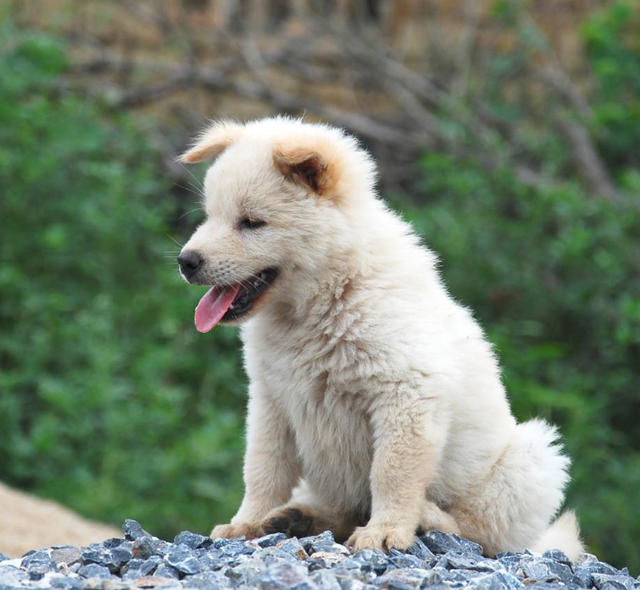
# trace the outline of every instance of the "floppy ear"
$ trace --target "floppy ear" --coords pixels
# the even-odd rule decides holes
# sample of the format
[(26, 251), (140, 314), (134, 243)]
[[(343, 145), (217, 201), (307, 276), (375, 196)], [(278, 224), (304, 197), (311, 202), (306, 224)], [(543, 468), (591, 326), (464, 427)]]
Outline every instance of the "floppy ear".
[(319, 195), (325, 194), (329, 187), (328, 164), (321, 154), (311, 148), (297, 147), (288, 149), (282, 146), (275, 146), (274, 151), (274, 162), (277, 169), (289, 180), (310, 190)]
[(197, 137), (193, 146), (178, 158), (178, 161), (189, 164), (201, 162), (214, 159), (236, 141), (242, 132), (243, 126), (237, 123), (229, 121), (214, 122), (214, 123)]

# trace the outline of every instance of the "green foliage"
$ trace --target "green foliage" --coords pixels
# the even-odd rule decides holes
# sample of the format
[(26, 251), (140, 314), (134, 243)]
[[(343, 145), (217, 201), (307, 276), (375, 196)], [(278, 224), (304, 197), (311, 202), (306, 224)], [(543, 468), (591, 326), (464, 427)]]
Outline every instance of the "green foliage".
[(635, 188), (638, 188), (637, 170), (640, 166), (640, 155), (637, 150), (640, 143), (640, 11), (637, 2), (627, 1), (613, 3), (609, 10), (593, 17), (583, 27), (590, 66), (594, 75), (596, 85), (594, 93), (594, 130), (600, 141), (600, 146), (612, 167), (621, 177), (623, 184), (627, 184), (629, 172), (635, 168)]
[[(245, 383), (236, 333), (221, 328), (203, 338), (192, 326), (191, 317), (199, 294), (177, 279), (170, 226), (192, 205), (175, 200), (159, 166), (160, 148), (151, 143), (145, 121), (109, 111), (104, 105), (59, 89), (59, 75), (68, 66), (65, 48), (54, 38), (19, 33), (6, 24), (0, 27), (0, 177), (3, 187), (0, 220), (0, 476), (8, 482), (57, 499), (89, 516), (117, 524), (127, 517), (139, 518), (155, 534), (169, 536), (186, 527), (201, 532), (229, 518), (239, 503)], [(586, 192), (567, 157), (564, 138), (549, 126), (540, 129), (527, 111), (527, 99), (504, 101), (501, 91), (512, 86), (531, 55), (545, 46), (535, 29), (522, 30), (524, 49), (498, 55), (487, 70), (494, 114), (521, 125), (549, 177), (562, 178), (556, 185), (534, 189), (521, 184), (505, 153), (502, 167), (489, 170), (479, 162), (432, 153), (423, 157), (422, 207), (397, 203), (431, 247), (441, 254), (444, 277), (453, 295), (474, 309), (500, 354), (514, 410), (521, 420), (540, 414), (559, 425), (574, 461), (567, 505), (577, 509), (591, 550), (616, 564), (640, 571), (638, 490), (640, 486), (640, 432), (638, 428), (640, 368), (640, 174), (637, 147), (640, 143), (640, 17), (632, 2), (622, 2), (589, 20), (583, 27), (591, 73), (592, 132), (622, 195), (614, 201)], [(518, 3), (499, 2), (495, 15), (509, 26), (519, 21)], [(454, 139), (461, 131), (454, 112), (442, 116)]]
[(206, 532), (213, 522), (228, 519), (241, 492), (240, 471), (244, 385), (236, 334), (222, 329), (206, 339), (198, 335), (191, 322), (198, 294), (178, 280), (167, 220), (180, 216), (169, 196), (171, 187), (160, 177), (157, 151), (144, 139), (143, 123), (112, 114), (78, 96), (58, 93), (55, 76), (67, 66), (64, 48), (52, 37), (21, 35), (4, 26), (0, 46), (12, 48), (0, 61), (0, 174), (3, 190), (0, 213), (1, 258), (0, 277), (0, 471), (4, 480), (61, 500), (87, 515), (119, 524), (126, 517), (138, 518), (158, 534), (170, 535), (185, 528)]

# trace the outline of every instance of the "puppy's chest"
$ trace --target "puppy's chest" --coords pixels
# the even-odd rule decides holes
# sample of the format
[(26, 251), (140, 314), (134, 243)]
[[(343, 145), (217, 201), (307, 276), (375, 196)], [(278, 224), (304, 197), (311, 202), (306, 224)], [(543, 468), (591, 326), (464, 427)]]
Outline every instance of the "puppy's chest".
[(369, 454), (370, 438), (368, 419), (368, 401), (361, 378), (354, 376), (353, 368), (344, 371), (344, 351), (338, 346), (317, 347), (317, 342), (298, 342), (289, 346), (269, 347), (261, 349), (259, 355), (259, 365), (261, 376), (287, 417), (295, 435), (299, 450), (303, 456), (313, 455), (317, 458), (320, 453), (339, 454), (343, 457), (364, 456)]
[(298, 423), (301, 428), (315, 417), (319, 420), (340, 421), (340, 414), (347, 414), (351, 420), (355, 415), (366, 415), (368, 403), (360, 380), (342, 372), (326, 357), (309, 357), (293, 351), (273, 350), (261, 356), (261, 373), (271, 392), (287, 410), (293, 422)]

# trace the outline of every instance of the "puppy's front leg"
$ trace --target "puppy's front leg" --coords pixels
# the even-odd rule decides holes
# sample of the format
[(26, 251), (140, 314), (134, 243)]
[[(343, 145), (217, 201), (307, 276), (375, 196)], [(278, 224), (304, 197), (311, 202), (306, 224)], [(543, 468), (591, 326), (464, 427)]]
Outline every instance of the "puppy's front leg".
[(292, 433), (286, 418), (273, 400), (255, 384), (251, 387), (247, 423), (247, 446), (244, 463), (245, 496), (237, 513), (228, 525), (218, 525), (213, 530), (211, 536), (232, 538), (244, 535), (248, 538), (254, 538), (264, 534), (261, 524), (268, 513), (289, 500), (300, 476), (300, 469)]
[(378, 548), (387, 551), (391, 548), (406, 549), (414, 542), (416, 529), (420, 523), (427, 487), (433, 480), (447, 434), (448, 412), (442, 400), (420, 391), (410, 390), (405, 386), (400, 386), (393, 392), (384, 392), (374, 402), (371, 419), (374, 442), (374, 452), (371, 476), (372, 510), (368, 524), (355, 530), (347, 543), (355, 550)]

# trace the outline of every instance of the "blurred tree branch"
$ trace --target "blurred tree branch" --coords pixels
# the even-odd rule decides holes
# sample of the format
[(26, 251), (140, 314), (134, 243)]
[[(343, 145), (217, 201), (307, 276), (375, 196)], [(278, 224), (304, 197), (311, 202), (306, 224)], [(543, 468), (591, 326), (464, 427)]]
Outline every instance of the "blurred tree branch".
[[(440, 32), (428, 41), (433, 47), (428, 59), (409, 60), (397, 54), (385, 40), (368, 12), (365, 21), (337, 17), (307, 5), (288, 15), (291, 26), (277, 34), (256, 35), (251, 23), (203, 33), (184, 3), (172, 21), (164, 3), (142, 3), (120, 0), (119, 4), (132, 20), (158, 29), (165, 42), (169, 37), (180, 47), (180, 55), (136, 55), (129, 51), (119, 52), (107, 43), (81, 36), (72, 39), (89, 58), (75, 62), (65, 83), (95, 94), (107, 92), (114, 108), (134, 109), (160, 103), (188, 92), (200, 91), (217, 101), (223, 97), (236, 96), (263, 105), (265, 109), (295, 115), (308, 114), (344, 127), (361, 137), (376, 154), (384, 154), (382, 165), (392, 185), (406, 186), (406, 171), (427, 150), (443, 151), (457, 158), (473, 158), (491, 169), (510, 163), (522, 183), (535, 186), (554, 185), (562, 180), (544, 167), (527, 138), (531, 126), (498, 114), (491, 103), (490, 75), (486, 64), (493, 55), (476, 56), (482, 15), (479, 7), (470, 6), (462, 33), (456, 41), (447, 40)], [(538, 88), (538, 102), (547, 105), (530, 114), (543, 129), (562, 132), (573, 165), (593, 193), (604, 198), (616, 198), (617, 192), (588, 129), (591, 111), (588, 101), (571, 79), (546, 38), (546, 48), (532, 57), (511, 85)], [(198, 101), (181, 101), (181, 112), (202, 110)], [(535, 22), (525, 13), (523, 23), (544, 39)], [(234, 23), (236, 8), (227, 7), (226, 20)], [(227, 115), (212, 108), (206, 115)], [(210, 55), (222, 56), (213, 62)], [(552, 109), (551, 118), (543, 109)]]

